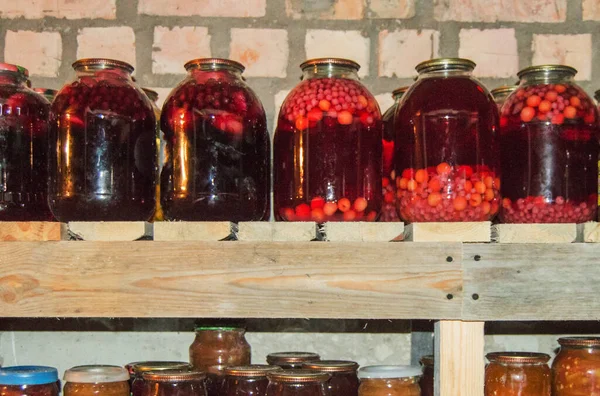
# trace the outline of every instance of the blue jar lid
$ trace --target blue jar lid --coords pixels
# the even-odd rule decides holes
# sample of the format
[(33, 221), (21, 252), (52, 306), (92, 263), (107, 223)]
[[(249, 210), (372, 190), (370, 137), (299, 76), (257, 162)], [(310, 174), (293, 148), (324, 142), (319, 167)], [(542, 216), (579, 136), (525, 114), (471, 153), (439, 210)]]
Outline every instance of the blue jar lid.
[(53, 383), (58, 381), (58, 372), (56, 368), (43, 366), (12, 366), (0, 368), (0, 384), (5, 385), (39, 385)]

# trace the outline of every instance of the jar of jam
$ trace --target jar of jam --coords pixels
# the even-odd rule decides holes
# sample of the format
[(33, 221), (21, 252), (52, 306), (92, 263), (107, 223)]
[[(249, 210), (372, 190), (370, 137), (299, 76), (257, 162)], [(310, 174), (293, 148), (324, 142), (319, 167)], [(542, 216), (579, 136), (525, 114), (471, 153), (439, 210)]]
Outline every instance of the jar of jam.
[(600, 395), (600, 337), (567, 337), (559, 339), (560, 349), (552, 364), (552, 396)]
[(130, 376), (131, 392), (132, 396), (142, 396), (145, 387), (145, 383), (142, 375), (147, 372), (158, 372), (167, 370), (182, 371), (190, 371), (192, 367), (189, 363), (185, 362), (171, 361), (149, 361), (145, 362), (137, 362), (130, 365)]
[(130, 396), (129, 374), (124, 367), (103, 365), (87, 365), (85, 366), (77, 366), (70, 369), (65, 372), (64, 377), (65, 383), (63, 392), (65, 396)]
[(228, 366), (222, 365), (216, 365), (210, 366), (206, 369), (206, 379), (205, 383), (207, 391), (207, 396), (221, 396), (220, 393), (223, 383), (225, 379), (225, 368)]
[(161, 111), (157, 104), (158, 96), (157, 92), (148, 88), (142, 88), (142, 90), (151, 101), (153, 110), (155, 114), (156, 120), (155, 138), (156, 140), (157, 160), (156, 185), (155, 192), (156, 207), (153, 219), (155, 221), (164, 221), (164, 216), (160, 202), (160, 173), (162, 170), (164, 162), (164, 157), (163, 153), (165, 149), (164, 140), (160, 128), (160, 119)]
[(423, 374), (420, 379), (419, 383), (421, 390), (421, 396), (434, 396), (434, 355), (428, 355), (421, 357), (420, 361), (423, 370)]
[(491, 96), (483, 85), (471, 75), (476, 63), (466, 59), (454, 58), (428, 60), (417, 65), (418, 78), (408, 91), (396, 111), (394, 125), (396, 132), (395, 159), (397, 180), (397, 205), (400, 218), (407, 222), (449, 222), (486, 221), (492, 219), (500, 209), (499, 155), (497, 139), (498, 119), (498, 109)]
[(266, 396), (331, 396), (327, 385), (330, 375), (326, 373), (306, 370), (282, 370), (267, 374), (269, 382), (267, 389)]
[(250, 364), (251, 354), (251, 348), (245, 337), (245, 329), (233, 327), (200, 327), (196, 329), (196, 336), (194, 341), (189, 348), (190, 361), (194, 368), (199, 370), (206, 371), (208, 367), (217, 365), (232, 366), (241, 366)]
[(516, 352), (497, 352), (486, 355), (487, 359), (491, 362), (487, 365), (485, 372), (485, 396), (494, 396), (498, 395), (509, 396), (520, 396), (524, 395), (533, 396), (551, 396), (551, 375), (548, 363), (550, 356), (542, 353)]
[(501, 111), (503, 105), (506, 101), (510, 94), (519, 87), (516, 85), (510, 85), (508, 86), (501, 86), (494, 89), (490, 92), (492, 96), (498, 107), (498, 110)]
[(357, 362), (349, 361), (326, 360), (322, 361), (317, 361), (303, 364), (303, 369), (320, 372), (324, 372), (332, 375), (328, 382), (328, 388), (330, 392), (330, 396), (357, 396), (358, 394), (359, 381), (357, 375), (357, 371), (359, 366)]
[(151, 102), (131, 79), (132, 66), (124, 62), (108, 59), (83, 59), (75, 62), (73, 66), (77, 74), (76, 80), (61, 89), (52, 104), (51, 119), (50, 182), (49, 197), (51, 210), (59, 221), (145, 221), (151, 218), (155, 209), (156, 152), (155, 133), (155, 117)]
[(268, 384), (267, 373), (279, 371), (282, 370), (278, 367), (266, 365), (250, 365), (248, 366), (233, 366), (225, 369), (225, 377), (220, 396), (265, 396)]
[(57, 369), (52, 367), (38, 366), (12, 366), (0, 368), (0, 396), (58, 396), (60, 392)]
[(421, 396), (421, 391), (419, 385), (419, 379), (422, 370), (418, 367), (406, 366), (368, 366), (360, 369), (358, 375), (360, 381), (359, 396)]
[(145, 382), (145, 390), (142, 395), (145, 396), (207, 396), (204, 381), (206, 377), (205, 373), (201, 371), (188, 371), (184, 372), (177, 370), (167, 370), (158, 372), (147, 372), (142, 375)]
[(598, 112), (592, 100), (573, 80), (577, 71), (572, 67), (560, 65), (529, 66), (519, 72), (520, 84), (507, 100), (502, 111), (500, 135), (503, 182), (502, 188), (503, 202), (502, 221), (506, 223), (581, 223), (595, 219), (597, 211), (599, 137)]
[(298, 369), (302, 368), (304, 363), (319, 361), (320, 357), (318, 354), (310, 352), (278, 352), (269, 354), (266, 359), (268, 364), (280, 367), (287, 370), (292, 369)]
[(43, 88), (34, 88), (33, 91), (43, 96), (44, 96), (51, 104), (54, 99), (58, 91), (53, 89)]
[(161, 127), (165, 137), (167, 156), (161, 176), (162, 205), (166, 218), (170, 220), (205, 221), (251, 221), (268, 220), (270, 212), (270, 138), (267, 128), (265, 112), (259, 99), (246, 83), (242, 76), (244, 66), (232, 60), (215, 58), (193, 60), (186, 63), (187, 77), (174, 89), (166, 100), (162, 110)]
[(374, 221), (378, 219), (381, 208), (382, 134), (381, 114), (376, 100), (358, 80), (359, 65), (351, 60), (333, 58), (307, 60), (300, 66), (303, 72), (302, 82), (291, 91), (282, 105), (274, 138), (274, 195), (276, 220), (283, 221)]
[(26, 83), (29, 75), (27, 69), (13, 64), (0, 63), (0, 221), (51, 221), (52, 217), (47, 201), (48, 171), (48, 128), (49, 104), (46, 99), (29, 88)]

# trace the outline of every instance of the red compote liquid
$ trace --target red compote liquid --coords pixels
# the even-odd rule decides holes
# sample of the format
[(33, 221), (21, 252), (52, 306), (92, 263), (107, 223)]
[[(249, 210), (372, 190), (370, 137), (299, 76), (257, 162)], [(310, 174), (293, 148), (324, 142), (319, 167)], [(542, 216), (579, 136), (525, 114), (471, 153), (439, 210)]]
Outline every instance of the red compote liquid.
[(49, 198), (52, 212), (59, 221), (147, 221), (153, 216), (155, 205), (155, 174), (157, 164), (155, 142), (155, 116), (150, 101), (131, 79), (132, 66), (124, 62), (107, 59), (83, 59), (72, 64), (77, 73), (77, 79), (60, 90), (52, 105), (51, 120), (51, 161), (50, 170), (51, 176)]
[(47, 203), (48, 167), (48, 124), (49, 102), (26, 86), (29, 71), (19, 66), (0, 62), (0, 221), (48, 221), (53, 219)]
[(419, 78), (407, 92), (395, 115), (396, 142), (395, 153), (397, 196), (397, 204), (400, 218), (408, 222), (447, 222), (486, 221), (492, 219), (500, 207), (497, 131), (498, 127), (498, 110), (490, 94), (471, 74), (476, 64), (466, 59), (450, 58), (427, 61), (418, 65)]
[(597, 210), (599, 136), (597, 121), (598, 112), (589, 96), (572, 81), (577, 70), (567, 66), (550, 65), (530, 67), (519, 72), (521, 82), (518, 89), (509, 97), (502, 111), (500, 138), (503, 180), (502, 193), (504, 197), (501, 219), (506, 223), (579, 223), (595, 219)]
[(291, 91), (281, 108), (274, 140), (274, 191), (276, 219), (280, 221), (374, 221), (378, 219), (381, 208), (382, 136), (381, 114), (374, 98), (358, 80), (357, 72), (360, 66), (351, 60), (332, 58), (308, 60), (301, 65), (303, 72), (303, 81)]
[(185, 65), (188, 75), (173, 91), (167, 99), (162, 109), (161, 126), (166, 143), (166, 159), (161, 176), (161, 202), (166, 219), (194, 221), (251, 221), (268, 220), (270, 210), (269, 201), (270, 177), (270, 142), (264, 109), (259, 99), (242, 78), (243, 65), (227, 59), (208, 58), (190, 61)]

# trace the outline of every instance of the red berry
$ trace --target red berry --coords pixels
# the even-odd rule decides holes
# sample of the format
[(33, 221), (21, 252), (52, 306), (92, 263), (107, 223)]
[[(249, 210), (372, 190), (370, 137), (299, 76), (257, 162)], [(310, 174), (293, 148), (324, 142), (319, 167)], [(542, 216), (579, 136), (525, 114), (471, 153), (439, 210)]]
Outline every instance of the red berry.
[(342, 111), (338, 113), (337, 119), (339, 124), (344, 125), (348, 125), (352, 124), (353, 120), (353, 118), (352, 114), (348, 111)]
[(308, 119), (302, 116), (299, 116), (296, 120), (295, 125), (298, 130), (302, 131), (308, 128), (309, 124), (309, 123)]
[(315, 107), (308, 112), (307, 117), (309, 121), (315, 122), (319, 122), (323, 117), (323, 113), (319, 108)]
[(296, 206), (295, 211), (296, 216), (300, 219), (307, 219), (309, 218), (311, 213), (311, 209), (309, 205), (305, 203), (303, 203)]
[(344, 211), (343, 217), (344, 221), (353, 221), (357, 218), (356, 213), (354, 210), (349, 210), (345, 212)]
[(351, 204), (348, 198), (343, 198), (338, 201), (338, 208), (341, 212), (345, 212), (349, 210), (351, 208)]
[(358, 197), (354, 202), (353, 207), (356, 212), (362, 212), (366, 209), (368, 205), (368, 201), (364, 198), (362, 197)]
[(540, 104), (541, 100), (541, 98), (537, 95), (533, 95), (529, 96), (526, 102), (527, 106), (532, 107), (536, 107)]
[(325, 200), (321, 197), (316, 197), (312, 199), (310, 205), (311, 209), (322, 208), (325, 206)]
[(326, 216), (322, 208), (316, 208), (311, 210), (311, 216), (312, 220), (318, 223), (322, 223), (325, 219)]
[(572, 119), (576, 117), (577, 115), (577, 111), (575, 107), (571, 106), (567, 106), (564, 110), (563, 113), (566, 118)]
[(335, 214), (337, 212), (338, 208), (338, 204), (334, 202), (327, 202), (324, 206), (323, 208), (324, 212), (327, 216), (331, 216)]
[(535, 116), (535, 110), (531, 107), (526, 107), (522, 109), (520, 115), (522, 121), (525, 122), (530, 122)]

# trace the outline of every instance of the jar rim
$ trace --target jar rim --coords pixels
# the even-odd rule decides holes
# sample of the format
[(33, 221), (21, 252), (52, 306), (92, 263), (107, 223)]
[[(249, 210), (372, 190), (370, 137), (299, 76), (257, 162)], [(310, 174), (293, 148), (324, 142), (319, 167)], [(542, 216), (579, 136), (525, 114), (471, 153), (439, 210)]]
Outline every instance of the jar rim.
[(144, 372), (142, 375), (143, 379), (146, 380), (160, 382), (170, 382), (193, 381), (200, 381), (206, 379), (206, 373), (202, 371), (197, 370), (193, 371), (169, 370), (165, 370), (161, 371), (156, 371)]
[(132, 65), (124, 61), (107, 58), (83, 58), (75, 61), (71, 66), (76, 70), (94, 70), (113, 69), (118, 68), (127, 71), (130, 75), (135, 70)]
[(266, 377), (269, 372), (283, 371), (280, 367), (269, 365), (261, 364), (263, 365), (230, 366), (225, 368), (224, 373), (226, 376), (245, 377)]
[(544, 353), (530, 352), (494, 352), (486, 354), (486, 357), (490, 362), (526, 364), (529, 363), (546, 363), (550, 360), (550, 356)]
[(572, 77), (576, 75), (578, 71), (573, 67), (565, 65), (553, 64), (548, 64), (546, 65), (536, 65), (527, 67), (521, 70), (517, 74), (518, 78), (521, 79), (526, 75), (556, 72), (562, 72), (567, 74)]
[(12, 386), (13, 385), (43, 385), (58, 382), (58, 373), (57, 368), (45, 366), (7, 366), (0, 368), (0, 384)]
[(130, 378), (129, 372), (124, 368), (119, 366), (105, 365), (83, 365), (73, 367), (67, 370), (64, 375), (64, 380), (67, 382), (82, 383), (103, 383), (128, 381)]
[(245, 329), (240, 327), (230, 326), (196, 326), (194, 331), (196, 332), (205, 331), (214, 331), (233, 332), (245, 332)]
[(134, 373), (142, 373), (152, 371), (160, 371), (176, 369), (183, 370), (187, 370), (191, 369), (191, 365), (187, 362), (175, 361), (145, 361), (143, 362), (138, 362), (131, 364), (131, 368)]
[(358, 372), (358, 377), (361, 379), (390, 379), (413, 378), (422, 376), (422, 371), (420, 367), (414, 366), (404, 366), (400, 365), (396, 366), (386, 365), (376, 365), (372, 366), (368, 366), (361, 368)]
[(290, 352), (280, 352), (272, 353), (267, 356), (267, 361), (269, 364), (286, 363), (300, 363), (320, 360), (320, 356), (316, 353), (310, 352), (300, 352), (292, 351)]
[(562, 346), (572, 346), (593, 347), (600, 347), (600, 337), (563, 337), (558, 339), (558, 343)]
[(420, 62), (415, 68), (419, 74), (424, 73), (435, 71), (450, 70), (454, 70), (473, 71), (476, 66), (475, 62), (469, 59), (463, 58), (437, 58)]
[(190, 71), (190, 70), (200, 66), (211, 66), (211, 68), (217, 68), (220, 66), (228, 66), (233, 68), (243, 73), (245, 69), (245, 66), (238, 62), (230, 59), (222, 58), (216, 58), (213, 57), (209, 58), (199, 58), (193, 59), (185, 63), (184, 67), (186, 71)]
[(14, 64), (0, 62), (0, 72), (9, 72), (16, 73), (27, 78), (29, 77), (29, 70), (26, 68), (22, 66)]
[(407, 90), (411, 87), (407, 86), (402, 86), (404, 87), (400, 87), (392, 91), (392, 97), (396, 97), (407, 92)]
[(324, 382), (329, 380), (330, 374), (323, 372), (308, 370), (296, 369), (298, 370), (282, 370), (268, 373), (267, 376), (269, 380), (278, 382), (291, 383), (299, 383), (316, 382)]
[(350, 68), (356, 71), (360, 70), (361, 67), (356, 61), (344, 58), (329, 57), (325, 58), (317, 58), (309, 59), (300, 64), (300, 67), (303, 71), (311, 67), (318, 66), (326, 65), (346, 67)]
[(494, 98), (494, 96), (512, 92), (518, 88), (518, 85), (504, 85), (493, 89), (489, 92)]
[(319, 361), (309, 362), (303, 364), (301, 368), (306, 369), (313, 371), (319, 371), (333, 373), (347, 373), (356, 372), (359, 366), (357, 362), (352, 361), (338, 360), (323, 360)]

